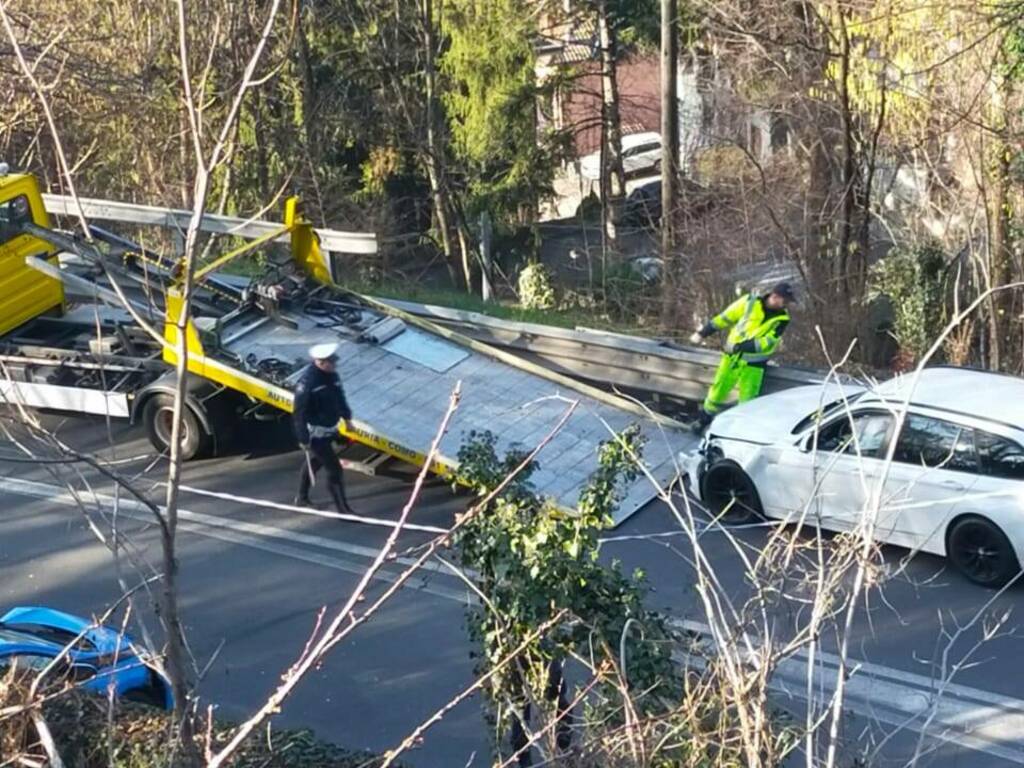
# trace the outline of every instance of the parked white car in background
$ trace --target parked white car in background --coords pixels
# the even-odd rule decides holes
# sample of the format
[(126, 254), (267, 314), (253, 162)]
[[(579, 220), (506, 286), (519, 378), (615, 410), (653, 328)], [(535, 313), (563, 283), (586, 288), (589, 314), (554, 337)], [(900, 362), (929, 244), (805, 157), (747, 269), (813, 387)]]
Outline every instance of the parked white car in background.
[[(913, 375), (898, 377), (872, 389), (849, 385), (804, 386), (760, 397), (719, 414), (709, 426), (699, 450), (687, 459), (686, 471), (691, 489), (722, 522), (744, 522), (764, 516), (836, 531), (851, 531), (872, 519), (875, 495), (883, 481), (873, 535), (879, 541), (946, 556), (971, 581), (990, 587), (1000, 587), (1017, 575), (1024, 560), (1024, 380), (1006, 375), (963, 368), (937, 367), (924, 369), (912, 393)], [(894, 435), (897, 415), (906, 410), (900, 435)], [(886, 472), (887, 449), (895, 438), (893, 461)]]
[[(627, 177), (633, 176), (645, 171), (659, 171), (661, 161), (661, 135), (656, 132), (643, 132), (622, 136), (623, 171)], [(583, 156), (580, 160), (580, 176), (589, 179), (600, 179), (600, 167), (601, 155), (599, 151)]]

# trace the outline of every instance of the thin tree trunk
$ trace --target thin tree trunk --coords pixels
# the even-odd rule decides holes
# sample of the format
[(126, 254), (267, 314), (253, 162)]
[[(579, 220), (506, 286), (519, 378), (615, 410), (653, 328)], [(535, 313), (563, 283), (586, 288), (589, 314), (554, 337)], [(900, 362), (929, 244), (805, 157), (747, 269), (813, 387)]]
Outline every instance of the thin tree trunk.
[[(1009, 204), (1010, 188), (1010, 160), (1013, 149), (1007, 140), (1009, 115), (1013, 92), (1013, 78), (1004, 76), (995, 86), (989, 108), (991, 116), (990, 123), (998, 127), (989, 147), (985, 147), (982, 152), (983, 172), (988, 178), (987, 186), (991, 193), (987, 198), (988, 254), (988, 267), (989, 285), (994, 289), (1009, 283), (1011, 267)], [(1010, 329), (1013, 295), (1007, 291), (997, 291), (988, 300), (989, 328), (989, 367), (1000, 371), (1009, 360), (1004, 358), (1004, 350), (1010, 350)]]
[(622, 157), (621, 125), (617, 79), (617, 51), (616, 34), (610, 23), (607, 0), (597, 0), (601, 64), (603, 166), (601, 170), (602, 178), (606, 179), (602, 203), (606, 211), (608, 238), (615, 239), (625, 187), (625, 182)]
[[(996, 139), (992, 169), (992, 193), (989, 214), (989, 256), (991, 284), (994, 288), (1008, 283), (1010, 256), (1008, 245), (1008, 195), (1009, 151), (1002, 139)], [(1002, 291), (993, 295), (990, 302), (990, 367), (1000, 371), (1003, 363), (1002, 354), (1008, 334), (1008, 308), (1011, 297), (1008, 292)]]
[[(426, 104), (426, 145), (425, 162), (434, 210), (450, 276), (455, 284), (458, 279), (454, 265), (460, 260), (452, 234), (451, 210), (443, 160), (443, 149), (440, 144), (437, 120), (437, 75), (435, 55), (436, 40), (434, 22), (433, 0), (422, 0), (421, 10), (423, 31), (425, 96)], [(472, 290), (468, 268), (463, 257), (463, 281), (468, 292)]]
[(662, 144), (661, 167), (661, 254), (663, 262), (662, 279), (662, 322), (667, 328), (672, 322), (676, 304), (676, 279), (678, 271), (675, 237), (675, 224), (678, 204), (679, 148), (679, 121), (677, 88), (678, 78), (678, 0), (661, 0), (661, 138)]
[(862, 295), (866, 285), (868, 264), (871, 248), (872, 199), (878, 162), (878, 152), (879, 140), (886, 121), (887, 113), (887, 89), (883, 86), (880, 93), (879, 114), (872, 134), (860, 198), (860, 219), (857, 238), (857, 282), (855, 286), (856, 295)]
[(828, 229), (827, 214), (832, 173), (824, 142), (824, 136), (810, 136), (811, 143), (804, 229), (805, 235), (804, 260), (812, 281), (811, 296), (830, 296), (833, 289), (831, 284), (827, 260), (828, 254)]
[(317, 163), (320, 159), (319, 144), (314, 124), (316, 90), (309, 44), (305, 29), (304, 14), (300, 11), (297, 27), (297, 36), (299, 60), (299, 66), (302, 77), (302, 87), (301, 91), (302, 105), (302, 124), (304, 137), (309, 155)]
[(853, 222), (857, 201), (856, 189), (857, 179), (856, 147), (854, 118), (852, 114), (849, 91), (850, 67), (850, 41), (843, 10), (838, 1), (833, 3), (833, 8), (839, 24), (840, 40), (839, 63), (840, 114), (843, 144), (842, 189), (842, 212), (839, 224), (839, 240), (837, 248), (838, 261), (836, 278), (837, 282), (836, 288), (845, 298), (850, 299), (849, 261), (853, 244)]

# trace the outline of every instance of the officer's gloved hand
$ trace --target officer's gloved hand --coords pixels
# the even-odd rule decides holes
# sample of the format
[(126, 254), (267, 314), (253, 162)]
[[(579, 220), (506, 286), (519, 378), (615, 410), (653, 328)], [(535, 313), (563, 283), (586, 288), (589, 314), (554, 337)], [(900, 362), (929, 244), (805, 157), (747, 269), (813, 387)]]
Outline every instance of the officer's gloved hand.
[(694, 333), (690, 335), (689, 340), (690, 343), (696, 345), (702, 342), (703, 338), (699, 332), (695, 331)]

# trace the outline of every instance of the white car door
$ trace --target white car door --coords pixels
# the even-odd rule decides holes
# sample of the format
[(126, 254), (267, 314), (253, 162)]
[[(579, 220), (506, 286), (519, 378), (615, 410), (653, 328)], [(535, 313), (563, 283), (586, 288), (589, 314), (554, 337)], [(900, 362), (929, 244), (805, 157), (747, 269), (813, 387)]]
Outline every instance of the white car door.
[(981, 471), (967, 499), (958, 507), (957, 514), (972, 512), (985, 516), (1002, 530), (1016, 550), (1020, 561), (1024, 563), (1024, 441), (1018, 441), (1019, 435), (1012, 437), (998, 435), (981, 429), (975, 429), (975, 440), (979, 455)]
[(963, 501), (972, 491), (978, 479), (979, 463), (973, 428), (935, 417), (911, 413), (907, 417), (896, 444), (893, 463), (890, 468), (882, 496), (876, 538), (906, 547), (939, 553), (944, 553), (944, 534), (949, 521)]
[(771, 482), (763, 484), (768, 492), (762, 491), (762, 501), (768, 514), (791, 521), (818, 524), (827, 529), (844, 530), (852, 528), (860, 519), (886, 448), (894, 420), (890, 413), (876, 409), (863, 409), (839, 415), (826, 421), (816, 432), (804, 433), (796, 446), (772, 449), (769, 460)]

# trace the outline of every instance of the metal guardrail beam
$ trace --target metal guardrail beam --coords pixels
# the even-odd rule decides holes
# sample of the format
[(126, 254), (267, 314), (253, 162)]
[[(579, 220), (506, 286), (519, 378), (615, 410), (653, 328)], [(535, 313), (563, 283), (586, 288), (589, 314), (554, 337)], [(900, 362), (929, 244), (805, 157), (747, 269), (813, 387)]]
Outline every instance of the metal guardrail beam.
[[(162, 227), (184, 232), (192, 215), (191, 211), (90, 198), (79, 198), (85, 216), (89, 219)], [(204, 215), (199, 229), (205, 232), (232, 235), (249, 239), (264, 237), (283, 227), (280, 222), (250, 219), (208, 213)], [(376, 254), (378, 248), (376, 234), (362, 233), (315, 228), (322, 249), (329, 252), (368, 255)], [(56, 215), (77, 216), (77, 208), (71, 196), (51, 194), (43, 194), (44, 205), (48, 213)], [(288, 236), (283, 234), (277, 241), (288, 242)]]
[[(561, 373), (602, 383), (684, 400), (702, 400), (712, 380), (721, 354), (712, 350), (682, 346), (630, 335), (580, 328), (573, 330), (538, 324), (503, 320), (472, 312), (385, 298), (383, 302), (409, 313), (451, 327), (472, 338), (528, 356)], [(765, 393), (802, 385), (821, 383), (825, 377), (824, 371), (769, 365), (765, 382)]]

